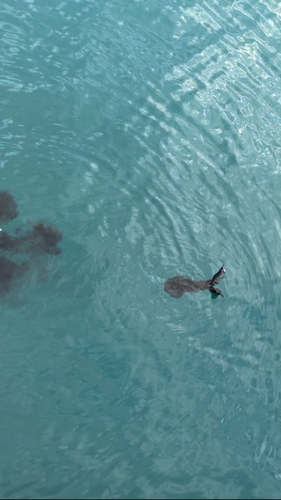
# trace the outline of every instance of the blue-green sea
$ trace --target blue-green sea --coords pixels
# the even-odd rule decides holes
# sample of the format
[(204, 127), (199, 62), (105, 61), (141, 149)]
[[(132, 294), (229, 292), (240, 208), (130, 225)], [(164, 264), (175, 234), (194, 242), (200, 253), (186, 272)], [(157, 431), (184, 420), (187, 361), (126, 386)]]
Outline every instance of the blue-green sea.
[[(13, 236), (41, 221), (62, 232), (61, 254), (30, 257), (28, 271), (0, 296), (0, 497), (11, 499), (89, 499), (281, 498), (281, 32), (281, 9), (279, 0), (47, 0), (7, 0), (0, 2), (0, 190), (8, 190), (17, 202), (20, 216), (0, 228)], [(213, 300), (209, 291), (185, 295), (177, 300), (164, 292), (165, 280), (177, 274), (199, 280), (211, 278), (224, 263), (227, 273), (219, 286), (224, 296)], [(1, 251), (5, 257), (18, 262), (28, 257)]]

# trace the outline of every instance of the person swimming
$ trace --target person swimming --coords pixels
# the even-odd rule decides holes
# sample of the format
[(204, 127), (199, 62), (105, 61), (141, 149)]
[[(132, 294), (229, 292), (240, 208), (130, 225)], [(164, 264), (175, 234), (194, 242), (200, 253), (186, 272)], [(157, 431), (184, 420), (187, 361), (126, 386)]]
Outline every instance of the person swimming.
[(165, 292), (169, 294), (174, 298), (178, 298), (182, 297), (186, 293), (195, 293), (200, 291), (209, 290), (214, 297), (220, 295), (223, 297), (222, 291), (217, 288), (214, 285), (218, 284), (223, 277), (226, 272), (223, 264), (219, 270), (213, 277), (212, 279), (207, 280), (195, 281), (188, 277), (177, 276), (170, 278), (165, 282), (164, 287)]

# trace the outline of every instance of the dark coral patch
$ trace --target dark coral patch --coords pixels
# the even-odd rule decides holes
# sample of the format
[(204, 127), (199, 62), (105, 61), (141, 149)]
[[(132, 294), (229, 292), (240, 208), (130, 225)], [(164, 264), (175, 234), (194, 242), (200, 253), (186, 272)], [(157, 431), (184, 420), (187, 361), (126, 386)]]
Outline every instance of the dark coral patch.
[[(32, 268), (32, 262), (39, 261), (35, 258), (41, 254), (59, 255), (62, 251), (58, 246), (62, 239), (62, 233), (55, 228), (42, 222), (30, 225), (28, 229), (24, 233), (21, 228), (16, 230), (14, 236), (0, 229), (0, 292), (5, 292), (9, 291), (12, 281), (16, 278), (23, 275), (28, 269)], [(19, 213), (17, 209), (17, 204), (11, 194), (7, 191), (0, 191), (0, 223), (6, 223), (18, 217)], [(15, 257), (18, 254), (25, 255), (23, 262), (21, 257), (16, 257), (16, 260), (20, 260), (20, 264), (6, 257), (8, 253)]]
[(4, 191), (0, 191), (0, 223), (5, 224), (19, 216), (19, 213), (17, 209), (17, 204), (15, 201), (14, 197), (6, 190)]
[(39, 248), (44, 252), (54, 255), (61, 253), (61, 249), (57, 245), (62, 239), (62, 233), (52, 226), (46, 225), (43, 223), (39, 223), (34, 225), (29, 238), (33, 245), (37, 246)]
[(1, 256), (0, 259), (0, 285), (2, 289), (2, 290), (7, 291), (9, 290), (12, 280), (16, 277), (17, 273), (17, 264), (11, 260), (10, 260), (3, 256)]

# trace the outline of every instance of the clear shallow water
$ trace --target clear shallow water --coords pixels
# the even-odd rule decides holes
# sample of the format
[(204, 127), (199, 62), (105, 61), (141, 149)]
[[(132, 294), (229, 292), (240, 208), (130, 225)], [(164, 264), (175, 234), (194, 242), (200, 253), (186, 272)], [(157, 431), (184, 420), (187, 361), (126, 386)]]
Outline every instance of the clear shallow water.
[[(35, 262), (27, 275), (1, 303), (1, 414), (0, 493), (4, 498), (189, 498), (279, 498), (281, 474), (280, 391), (280, 242), (281, 228), (280, 193), (281, 49), (280, 8), (278, 2), (178, 2), (138, 1), (84, 2), (1, 2), (1, 153), (1, 189), (9, 189), (18, 201), (21, 217), (6, 227), (9, 231), (40, 219), (53, 224), (63, 232), (62, 255)], [(176, 274), (187, 274), (196, 279), (210, 278), (224, 262), (228, 273), (220, 286), (226, 298), (213, 301), (207, 292), (185, 297), (177, 301), (163, 292), (164, 280)]]

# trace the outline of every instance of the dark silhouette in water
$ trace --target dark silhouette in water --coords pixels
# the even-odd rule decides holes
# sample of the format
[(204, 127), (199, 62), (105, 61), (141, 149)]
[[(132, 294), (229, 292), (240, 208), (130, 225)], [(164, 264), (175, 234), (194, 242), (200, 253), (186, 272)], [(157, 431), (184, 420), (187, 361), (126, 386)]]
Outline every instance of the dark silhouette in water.
[(223, 265), (218, 272), (214, 275), (212, 279), (199, 281), (194, 281), (188, 277), (184, 277), (176, 276), (172, 278), (168, 279), (164, 285), (165, 292), (169, 293), (172, 297), (176, 298), (180, 298), (186, 293), (193, 293), (201, 291), (208, 290), (215, 296), (221, 295), (223, 297), (222, 291), (215, 287), (214, 285), (218, 284), (220, 280), (226, 272)]
[(9, 192), (5, 190), (6, 191), (0, 191), (0, 223), (5, 224), (6, 224), (10, 221), (18, 217), (19, 213), (17, 209), (17, 204), (14, 199), (14, 198)]
[(11, 251), (16, 249), (17, 245), (17, 238), (11, 236), (5, 231), (1, 231), (0, 234), (0, 249), (7, 251)]
[(8, 290), (10, 285), (10, 283), (12, 280), (16, 275), (17, 268), (17, 264), (3, 256), (1, 256), (0, 259), (0, 283), (3, 290)]
[[(32, 263), (32, 257), (37, 255), (44, 254), (57, 255), (61, 253), (61, 249), (57, 245), (62, 241), (62, 233), (55, 228), (40, 221), (39, 223), (31, 225), (30, 229), (24, 233), (20, 229), (16, 230), (16, 236), (11, 235), (6, 231), (0, 231), (0, 293), (9, 291), (12, 281), (16, 278), (23, 275), (30, 267)], [(7, 191), (0, 191), (0, 223), (5, 223), (19, 216), (16, 202), (11, 194)], [(20, 254), (26, 254), (30, 259), (19, 264), (12, 260), (8, 259), (6, 255), (8, 252), (13, 255)], [(6, 253), (2, 256), (1, 253)]]
[(16, 253), (27, 253), (41, 252), (53, 255), (58, 255), (62, 251), (57, 245), (62, 239), (62, 234), (55, 228), (40, 222), (40, 223), (33, 225), (31, 230), (19, 236), (11, 236), (5, 231), (0, 231), (0, 249)]
[(0, 256), (0, 293), (6, 292), (10, 290), (11, 283), (14, 279), (23, 275), (28, 268), (28, 264), (29, 263), (25, 262), (21, 264), (17, 264), (13, 261), (3, 256)]
[(61, 242), (62, 238), (62, 233), (55, 228), (46, 225), (42, 223), (37, 223), (39, 224), (33, 225), (33, 229), (29, 237), (32, 241), (32, 244), (40, 248), (43, 252), (48, 253), (53, 255), (57, 255), (61, 252), (61, 248), (57, 247), (57, 243)]

